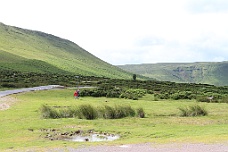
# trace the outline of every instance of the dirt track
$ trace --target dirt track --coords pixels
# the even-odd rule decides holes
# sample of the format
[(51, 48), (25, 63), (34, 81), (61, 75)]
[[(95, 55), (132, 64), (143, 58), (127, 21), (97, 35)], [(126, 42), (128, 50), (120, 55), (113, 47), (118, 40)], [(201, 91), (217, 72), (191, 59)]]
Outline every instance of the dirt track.
[(0, 91), (0, 97), (8, 96), (8, 95), (20, 93), (25, 92), (31, 91), (44, 90), (48, 90), (56, 88), (61, 87), (60, 85), (49, 85), (47, 86), (43, 86), (28, 88), (17, 89), (11, 90)]
[(0, 97), (0, 110), (6, 110), (11, 107), (9, 106), (17, 101), (17, 99), (16, 98), (7, 96), (5, 97)]
[(125, 145), (115, 146), (102, 146), (86, 147), (82, 147), (77, 149), (71, 148), (62, 149), (48, 150), (47, 151), (51, 152), (55, 151), (56, 152), (62, 152), (66, 151), (73, 152), (228, 152), (228, 143), (218, 144), (202, 144), (204, 143), (192, 144), (189, 143), (185, 144), (176, 144), (178, 143), (172, 144), (165, 144), (161, 145), (155, 144), (146, 143), (144, 144)]
[(63, 87), (59, 85), (49, 85), (47, 86), (42, 86), (30, 88), (26, 88), (18, 89), (10, 90), (0, 91), (0, 110), (5, 110), (9, 108), (11, 104), (12, 104), (17, 101), (17, 99), (9, 96), (8, 95), (21, 93), (24, 92), (34, 91), (41, 90), (47, 90)]

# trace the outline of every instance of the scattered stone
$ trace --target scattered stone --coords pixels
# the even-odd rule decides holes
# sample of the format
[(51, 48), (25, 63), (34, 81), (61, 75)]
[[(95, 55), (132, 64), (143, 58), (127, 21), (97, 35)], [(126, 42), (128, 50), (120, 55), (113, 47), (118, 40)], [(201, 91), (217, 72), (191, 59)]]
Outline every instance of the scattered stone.
[(90, 129), (92, 130), (88, 130), (88, 133), (93, 133), (94, 131), (94, 129)]
[(33, 129), (29, 128), (28, 130), (32, 132), (35, 131)]
[(78, 130), (74, 132), (77, 134), (81, 134), (82, 132), (82, 130)]
[(89, 130), (85, 132), (82, 130), (71, 131), (63, 132), (58, 131), (60, 130), (54, 129), (43, 129), (42, 127), (41, 131), (45, 133), (45, 135), (39, 135), (42, 137), (46, 138), (50, 140), (60, 140), (73, 141), (80, 142), (87, 141), (85, 142), (104, 141), (110, 141), (118, 139), (119, 137), (118, 135), (106, 133), (107, 132), (103, 133), (100, 130), (100, 133), (96, 133), (94, 129)]
[(85, 141), (89, 141), (88, 137), (87, 139), (86, 137)]

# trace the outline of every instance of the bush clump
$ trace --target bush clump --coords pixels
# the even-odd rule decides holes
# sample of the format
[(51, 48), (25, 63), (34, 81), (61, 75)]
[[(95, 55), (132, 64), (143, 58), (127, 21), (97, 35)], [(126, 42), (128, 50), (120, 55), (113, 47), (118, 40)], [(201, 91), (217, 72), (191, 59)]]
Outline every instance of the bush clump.
[(120, 98), (124, 98), (129, 99), (137, 100), (145, 95), (147, 92), (145, 89), (131, 89), (127, 90), (120, 95)]
[(52, 118), (53, 119), (60, 118), (60, 116), (57, 110), (52, 107), (46, 105), (42, 105), (40, 109), (41, 113), (43, 118)]
[(85, 118), (86, 119), (90, 120), (97, 119), (98, 117), (98, 113), (96, 109), (92, 106), (88, 104), (84, 105), (80, 105), (78, 109), (78, 117), (81, 119)]
[(176, 100), (185, 99), (189, 99), (189, 100), (197, 98), (196, 97), (196, 96), (193, 92), (189, 91), (183, 91), (175, 93), (170, 96), (172, 100), (173, 99)]
[(145, 113), (143, 108), (138, 108), (137, 111), (137, 115), (141, 118), (145, 118)]
[(206, 109), (205, 108), (198, 105), (191, 105), (193, 106), (189, 106), (184, 108), (179, 108), (179, 109), (181, 112), (181, 116), (186, 117), (191, 117), (200, 116), (204, 116), (208, 115), (208, 113)]
[(116, 107), (105, 106), (103, 113), (103, 117), (106, 119), (117, 119), (127, 117), (134, 117), (135, 115), (136, 114), (134, 109), (133, 109), (129, 106), (114, 106)]

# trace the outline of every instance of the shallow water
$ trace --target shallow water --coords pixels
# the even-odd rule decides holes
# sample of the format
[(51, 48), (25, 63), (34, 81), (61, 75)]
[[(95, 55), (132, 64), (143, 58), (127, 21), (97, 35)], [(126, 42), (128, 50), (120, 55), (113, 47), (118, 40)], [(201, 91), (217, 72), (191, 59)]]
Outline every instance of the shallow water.
[(67, 140), (78, 142), (96, 142), (107, 141), (111, 141), (119, 139), (121, 137), (118, 135), (111, 135), (91, 134), (92, 135), (84, 136), (75, 136), (71, 138), (73, 139), (69, 139)]

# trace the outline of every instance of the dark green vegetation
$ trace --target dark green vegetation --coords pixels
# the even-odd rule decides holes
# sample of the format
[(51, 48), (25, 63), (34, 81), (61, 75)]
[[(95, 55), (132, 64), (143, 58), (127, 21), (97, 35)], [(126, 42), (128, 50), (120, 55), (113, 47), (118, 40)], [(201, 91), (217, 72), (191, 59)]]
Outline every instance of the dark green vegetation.
[(208, 115), (207, 109), (206, 111), (205, 108), (202, 107), (198, 105), (194, 105), (192, 106), (188, 106), (184, 108), (179, 108), (179, 109), (181, 112), (181, 116), (187, 117), (194, 116), (204, 116)]
[[(137, 115), (138, 116), (142, 118), (145, 116), (144, 110), (141, 108), (137, 108), (139, 109), (135, 110), (130, 106), (126, 106), (116, 105), (115, 107), (106, 105), (107, 106), (101, 107), (95, 107), (89, 104), (85, 104), (77, 107), (51, 107), (46, 105), (42, 105), (40, 109), (42, 117), (45, 118), (50, 118), (54, 119), (63, 118), (76, 118), (83, 119), (92, 120), (100, 118), (109, 119), (118, 119), (126, 117), (133, 117)], [(136, 112), (137, 110), (137, 114)]]
[(18, 88), (29, 87), (45, 85), (54, 84), (59, 84), (67, 87), (74, 86), (74, 87), (79, 85), (88, 85), (93, 86), (97, 84), (100, 80), (105, 80), (110, 78), (99, 77), (91, 76), (83, 76), (67, 75), (61, 74), (41, 73), (33, 73), (31, 72), (27, 73), (12, 71), (5, 70), (0, 73), (0, 88)]
[(212, 85), (203, 84), (183, 83), (167, 82), (150, 80), (144, 81), (139, 80), (135, 81), (131, 80), (108, 79), (98, 81), (96, 85), (98, 87), (91, 89), (81, 90), (80, 95), (81, 96), (103, 97), (114, 98), (121, 98), (137, 100), (143, 97), (148, 94), (154, 95), (154, 100), (162, 100), (166, 99), (177, 100), (196, 100), (200, 102), (207, 102), (224, 103), (228, 103), (228, 87), (219, 87)]
[(228, 62), (222, 62), (218, 63), (214, 62), (210, 62), (206, 63), (169, 63), (149, 64), (131, 65), (127, 65), (117, 66), (125, 70), (134, 73), (142, 75), (148, 77), (163, 81), (169, 81), (181, 83), (194, 83), (211, 84), (219, 86), (224, 86), (228, 85)]
[(68, 40), (63, 39), (52, 35), (36, 31), (22, 29), (20, 28), (9, 26), (0, 23), (0, 73), (22, 73), (26, 75), (30, 75), (30, 73), (38, 75), (38, 74), (42, 74), (55, 76), (62, 75), (72, 75), (95, 76), (113, 78), (132, 78), (132, 74), (128, 73), (117, 67), (109, 64), (101, 60), (80, 47), (76, 44)]

